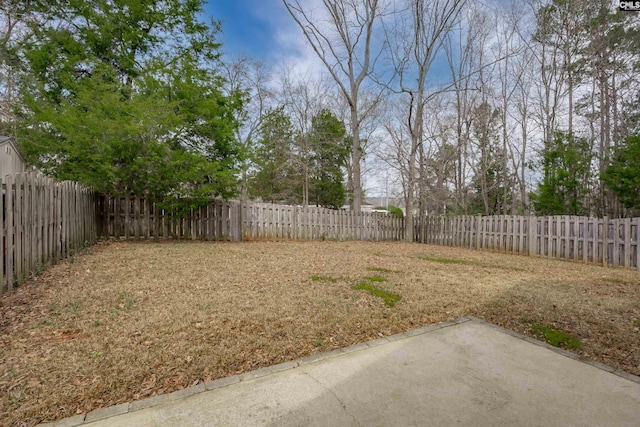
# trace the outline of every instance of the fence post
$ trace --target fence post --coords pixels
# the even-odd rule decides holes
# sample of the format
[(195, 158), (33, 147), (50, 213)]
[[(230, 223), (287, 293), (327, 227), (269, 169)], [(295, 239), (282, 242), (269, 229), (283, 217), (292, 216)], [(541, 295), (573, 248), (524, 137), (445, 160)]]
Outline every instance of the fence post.
[(125, 222), (124, 220), (125, 228), (125, 240), (128, 240), (130, 236), (130, 206), (131, 202), (130, 195), (127, 195), (125, 199)]
[[(5, 257), (4, 249), (6, 242), (6, 236), (4, 232), (6, 215), (3, 201), (5, 199), (1, 196), (3, 188), (2, 176), (0, 176), (0, 212), (4, 221), (0, 225), (0, 261), (5, 267), (7, 264)], [(0, 296), (4, 293), (5, 289), (5, 279), (4, 268), (0, 268)], [(8, 195), (8, 192), (4, 193)]]
[(634, 218), (634, 221), (636, 225), (636, 241), (635, 239), (636, 247), (636, 260), (635, 258), (636, 266), (636, 270), (640, 271), (640, 218)]
[(15, 186), (14, 212), (14, 275), (15, 273), (14, 279), (18, 281), (22, 280), (23, 241), (23, 212), (24, 214), (23, 205), (23, 193), (22, 188), (24, 180), (24, 176), (21, 174), (16, 174), (14, 186)]
[(603, 259), (602, 257), (603, 266), (608, 267), (609, 265), (609, 220), (608, 216), (603, 216), (603, 222), (602, 253)]
[[(588, 217), (577, 217), (575, 229), (576, 247), (577, 258), (575, 259), (578, 261), (586, 261), (586, 253), (587, 249), (586, 236), (588, 224)], [(579, 245), (582, 241), (582, 246)], [(579, 249), (582, 248), (582, 250)]]
[(612, 219), (613, 231), (613, 236), (611, 236), (613, 241), (612, 259), (609, 260), (609, 263), (613, 266), (620, 265), (619, 242), (620, 230), (620, 219)]
[(573, 220), (573, 227), (572, 225), (570, 232), (570, 236), (572, 233), (573, 241), (572, 239), (573, 255), (573, 259), (574, 261), (578, 261), (579, 257), (578, 256), (578, 245), (579, 223), (579, 218), (581, 217), (576, 216), (572, 216)]
[(133, 216), (134, 228), (133, 230), (135, 239), (138, 240), (140, 239), (140, 227), (141, 223), (140, 210), (140, 197), (136, 195), (133, 199)]
[(13, 189), (13, 177), (9, 174), (6, 178), (6, 235), (6, 273), (8, 288), (9, 292), (13, 289), (14, 279), (14, 237), (15, 233), (14, 222)]
[(471, 228), (471, 232), (469, 236), (469, 247), (472, 248), (477, 248), (477, 244), (479, 231), (479, 222), (478, 218), (480, 217), (474, 215), (470, 215), (468, 218)]
[(529, 256), (535, 256), (535, 247), (533, 242), (535, 238), (534, 229), (534, 217), (531, 215), (529, 215), (526, 220), (527, 228), (526, 254)]
[(144, 221), (143, 230), (144, 236), (146, 240), (150, 240), (152, 224), (152, 219), (151, 210), (152, 204), (150, 200), (149, 194), (145, 194), (143, 200)]
[(625, 218), (624, 221), (625, 232), (624, 237), (624, 267), (629, 269), (632, 265), (632, 257), (633, 253), (632, 248), (632, 233), (631, 218)]
[(517, 250), (516, 252), (520, 254), (524, 254), (524, 244), (525, 240), (524, 217), (521, 215), (517, 215), (515, 220), (517, 224), (517, 233), (514, 227), (514, 251), (516, 248), (516, 238), (517, 240)]
[(242, 241), (242, 211), (241, 207), (240, 202), (234, 202), (233, 204), (235, 211), (235, 217), (234, 219), (236, 223), (235, 226), (234, 241), (238, 242)]

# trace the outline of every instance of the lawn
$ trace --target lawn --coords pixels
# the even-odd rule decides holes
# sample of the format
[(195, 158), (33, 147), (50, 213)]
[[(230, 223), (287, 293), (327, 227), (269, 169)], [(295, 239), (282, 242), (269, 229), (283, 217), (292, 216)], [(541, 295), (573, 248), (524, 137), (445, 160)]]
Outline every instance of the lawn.
[(580, 354), (634, 374), (640, 374), (640, 274), (633, 271), (527, 257), (418, 244), (349, 242), (280, 242), (220, 243), (196, 242), (130, 243), (117, 242), (95, 245), (88, 252), (53, 267), (0, 299), (0, 425), (31, 425), (177, 389), (430, 324), (467, 315), (477, 316), (495, 324), (566, 347)]

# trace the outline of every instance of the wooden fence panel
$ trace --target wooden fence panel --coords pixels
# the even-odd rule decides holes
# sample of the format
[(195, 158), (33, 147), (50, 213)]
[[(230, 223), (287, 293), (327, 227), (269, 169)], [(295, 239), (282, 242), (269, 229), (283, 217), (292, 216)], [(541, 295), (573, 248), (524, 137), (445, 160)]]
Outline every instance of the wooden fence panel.
[(58, 183), (36, 172), (28, 172), (4, 177), (0, 182), (0, 188), (4, 196), (0, 199), (0, 210), (3, 220), (0, 230), (0, 258), (2, 262), (0, 273), (0, 294), (14, 288), (15, 284), (27, 279), (38, 273), (45, 267), (70, 254), (70, 248), (79, 249), (82, 245), (95, 242), (97, 236), (96, 195), (89, 190), (68, 182)]
[[(144, 198), (134, 197), (121, 199), (107, 198), (102, 202), (107, 209), (99, 208), (100, 220), (105, 225), (100, 228), (101, 236), (130, 239), (169, 237), (180, 238), (217, 240), (310, 240), (325, 239), (348, 240), (358, 239), (371, 241), (404, 239), (403, 230), (404, 220), (399, 217), (382, 215), (377, 213), (356, 213), (342, 210), (338, 211), (317, 207), (302, 207), (257, 203), (213, 200), (206, 206), (194, 209), (183, 217), (172, 216), (161, 210), (154, 204)], [(438, 231), (443, 244), (451, 245), (464, 240), (462, 221), (442, 223)], [(447, 230), (455, 230), (456, 236), (447, 236)]]

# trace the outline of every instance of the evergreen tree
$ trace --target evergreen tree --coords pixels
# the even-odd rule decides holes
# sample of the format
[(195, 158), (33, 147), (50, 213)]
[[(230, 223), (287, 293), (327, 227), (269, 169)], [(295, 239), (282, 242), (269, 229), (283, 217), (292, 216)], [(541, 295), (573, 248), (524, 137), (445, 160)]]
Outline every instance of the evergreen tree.
[(531, 196), (537, 215), (588, 215), (589, 211), (586, 201), (589, 194), (589, 184), (592, 155), (591, 148), (587, 140), (563, 133), (557, 133), (552, 144), (545, 152), (542, 161), (544, 172), (543, 180), (538, 184), (537, 194)]
[(20, 76), (23, 106), (19, 111), (20, 146), (28, 161), (59, 179), (71, 179), (87, 184), (100, 191), (117, 195), (150, 193), (158, 197), (173, 196), (208, 197), (218, 195), (229, 196), (234, 189), (238, 152), (233, 136), (235, 110), (241, 108), (240, 95), (223, 96), (223, 82), (215, 70), (219, 54), (215, 37), (219, 29), (217, 24), (208, 25), (197, 20), (202, 8), (202, 0), (99, 0), (88, 2), (73, 0), (33, 1), (33, 19), (30, 23), (30, 35), (11, 52), (22, 65)]
[(254, 160), (256, 168), (251, 177), (250, 182), (249, 193), (252, 198), (259, 197), (266, 201), (275, 203), (280, 202), (292, 204), (297, 204), (301, 203), (302, 178), (300, 171), (296, 168), (293, 161), (294, 153), (293, 149), (295, 133), (290, 118), (284, 113), (284, 109), (280, 107), (267, 113), (263, 119), (259, 139), (259, 145), (256, 151)]
[(346, 137), (346, 127), (334, 114), (327, 110), (323, 110), (312, 119), (312, 126), (309, 137), (312, 153), (312, 172), (310, 198), (310, 202), (320, 206), (335, 208), (339, 208), (344, 205), (346, 198), (344, 184), (344, 177), (343, 168), (348, 159), (350, 152), (350, 142)]
[(625, 145), (614, 151), (612, 162), (602, 175), (602, 179), (606, 184), (616, 195), (622, 204), (628, 209), (637, 214), (640, 210), (640, 136), (632, 136), (627, 138)]

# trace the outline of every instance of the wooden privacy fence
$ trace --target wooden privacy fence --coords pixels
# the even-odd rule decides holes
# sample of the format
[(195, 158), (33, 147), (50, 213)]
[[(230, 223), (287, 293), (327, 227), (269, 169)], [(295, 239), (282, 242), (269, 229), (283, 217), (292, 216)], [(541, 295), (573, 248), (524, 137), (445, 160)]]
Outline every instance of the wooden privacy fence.
[(185, 213), (162, 208), (161, 204), (144, 197), (130, 197), (126, 198), (100, 197), (97, 202), (97, 207), (101, 220), (98, 228), (100, 236), (129, 239), (158, 239), (162, 238), (220, 240), (235, 241), (241, 240), (240, 227), (240, 202), (217, 200), (213, 200), (205, 206), (189, 210)]
[(415, 220), (415, 241), (450, 246), (458, 246), (520, 254), (594, 263), (606, 266), (620, 266), (640, 270), (640, 253), (639, 248), (640, 218), (613, 219), (570, 216), (551, 216), (545, 217), (523, 216), (461, 216), (457, 217), (428, 217), (422, 222)]
[(318, 207), (306, 207), (279, 205), (259, 203), (242, 203), (240, 207), (242, 227), (242, 239), (247, 240), (274, 239), (297, 240), (350, 240), (389, 241), (404, 239), (404, 220), (400, 216), (375, 213), (356, 212), (344, 210), (337, 210)]
[(342, 210), (334, 210), (316, 207), (306, 207), (247, 202), (213, 200), (205, 206), (191, 209), (185, 214), (177, 214), (160, 208), (158, 204), (142, 197), (118, 198), (107, 197), (99, 200), (98, 209), (102, 214), (100, 234), (105, 237), (144, 239), (153, 238), (197, 239), (234, 241), (247, 240), (313, 240), (324, 239), (347, 240), (400, 240), (404, 238), (404, 221), (401, 217), (376, 213), (358, 213)]
[(0, 257), (4, 266), (0, 272), (0, 295), (6, 290), (12, 290), (14, 285), (41, 271), (46, 266), (68, 256), (85, 245), (94, 243), (97, 237), (96, 223), (95, 196), (90, 190), (72, 182), (57, 183), (37, 172), (31, 172), (6, 176), (0, 180), (2, 195), (0, 202), (0, 210), (3, 220), (0, 230)]

